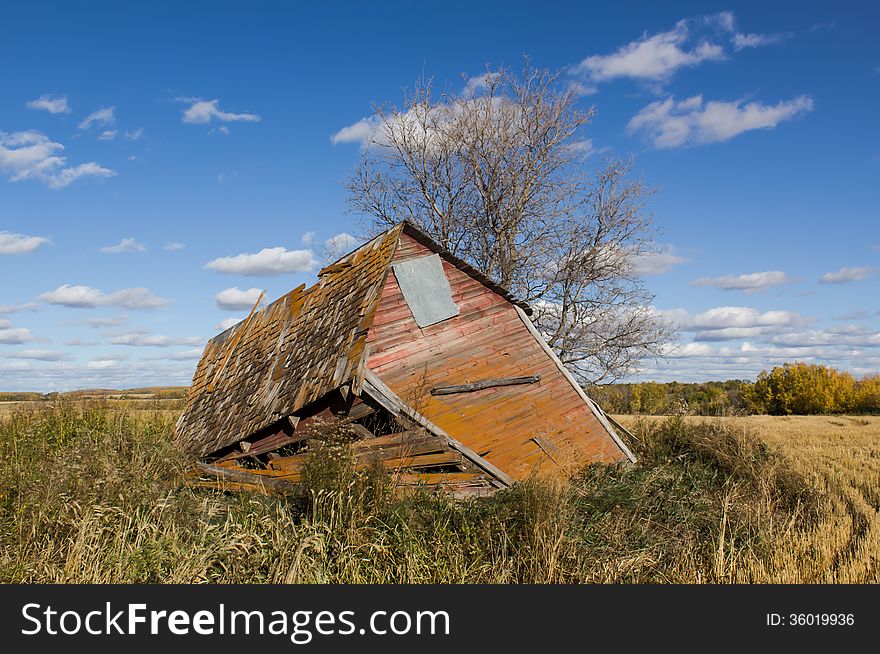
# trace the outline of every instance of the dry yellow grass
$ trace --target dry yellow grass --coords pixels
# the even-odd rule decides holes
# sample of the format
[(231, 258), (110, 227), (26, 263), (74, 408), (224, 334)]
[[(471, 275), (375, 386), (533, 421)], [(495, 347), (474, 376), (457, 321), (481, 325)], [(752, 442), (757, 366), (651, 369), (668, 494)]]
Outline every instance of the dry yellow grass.
[[(863, 583), (880, 581), (880, 445), (880, 416), (749, 416), (715, 418), (691, 417), (689, 421), (724, 421), (740, 427), (754, 429), (769, 444), (783, 453), (798, 471), (810, 478), (825, 492), (828, 505), (820, 520), (806, 532), (787, 532), (774, 543), (773, 556), (769, 562), (751, 561), (748, 568), (731, 571), (733, 582), (760, 579), (767, 582), (792, 583)], [(641, 419), (651, 421), (665, 419), (658, 416), (616, 416), (623, 426), (632, 427)]]
[[(569, 482), (550, 484), (534, 480), (480, 502), (460, 503), (426, 493), (398, 498), (387, 491), (387, 478), (360, 475), (319, 449), (310, 464), (307, 498), (273, 498), (193, 489), (183, 484), (187, 463), (172, 440), (176, 411), (163, 404), (129, 400), (116, 402), (46, 403), (0, 415), (0, 582), (205, 582), (244, 583), (319, 582), (342, 583), (867, 583), (880, 581), (880, 417), (696, 418), (640, 426), (635, 430), (639, 465), (623, 468), (593, 467)], [(619, 420), (634, 428), (639, 418), (620, 415)]]
[[(103, 398), (99, 401), (103, 403), (109, 408), (129, 412), (133, 417), (144, 416), (157, 413), (167, 417), (177, 418), (182, 411), (185, 401), (178, 399), (143, 398), (135, 396), (124, 398), (113, 397)], [(22, 411), (47, 409), (57, 405), (58, 401), (46, 401), (15, 400), (11, 401), (0, 401), (0, 419), (7, 417), (16, 411)]]

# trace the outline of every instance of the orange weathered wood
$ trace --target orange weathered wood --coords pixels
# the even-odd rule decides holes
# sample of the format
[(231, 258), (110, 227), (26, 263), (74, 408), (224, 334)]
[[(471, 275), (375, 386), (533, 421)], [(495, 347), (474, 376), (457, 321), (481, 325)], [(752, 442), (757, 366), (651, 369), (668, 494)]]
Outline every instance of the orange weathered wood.
[(481, 475), (477, 473), (454, 472), (452, 473), (406, 473), (402, 474), (397, 477), (397, 483), (402, 484), (433, 486), (448, 483), (475, 482), (480, 481)]
[(436, 454), (431, 454), (388, 459), (382, 462), (385, 467), (390, 469), (403, 468), (432, 467), (447, 465), (456, 465), (461, 464), (463, 460), (461, 455), (453, 451)]
[[(518, 480), (536, 472), (558, 474), (560, 466), (530, 439), (537, 434), (557, 448), (556, 459), (565, 462), (569, 472), (595, 461), (618, 461), (625, 458), (597, 418), (524, 325), (509, 301), (444, 259), (443, 265), (459, 315), (424, 329), (418, 329), (393, 274), (387, 276), (367, 340), (370, 349), (368, 367), (396, 393), (419, 407), (419, 411), (442, 429), (478, 453), (487, 452), (486, 459)], [(436, 386), (464, 384), (484, 378), (522, 377), (539, 374), (541, 383), (484, 389), (472, 394), (431, 396), (430, 389)], [(404, 233), (399, 240), (393, 261), (431, 254), (431, 250)]]

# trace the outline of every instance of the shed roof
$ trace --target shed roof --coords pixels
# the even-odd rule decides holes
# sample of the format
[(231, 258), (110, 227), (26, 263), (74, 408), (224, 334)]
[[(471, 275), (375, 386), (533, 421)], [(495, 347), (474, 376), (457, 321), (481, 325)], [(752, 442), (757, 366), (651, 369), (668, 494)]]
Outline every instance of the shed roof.
[(362, 363), (367, 333), (373, 319), (400, 235), (406, 233), (526, 312), (531, 314), (531, 309), (485, 275), (444, 249), (411, 223), (404, 222), (388, 230), (322, 270), (317, 283), (306, 289), (300, 286), (209, 341), (197, 366), (189, 393), (187, 406), (177, 425), (178, 441), (187, 452), (202, 456), (228, 446), (294, 413), (351, 380)]

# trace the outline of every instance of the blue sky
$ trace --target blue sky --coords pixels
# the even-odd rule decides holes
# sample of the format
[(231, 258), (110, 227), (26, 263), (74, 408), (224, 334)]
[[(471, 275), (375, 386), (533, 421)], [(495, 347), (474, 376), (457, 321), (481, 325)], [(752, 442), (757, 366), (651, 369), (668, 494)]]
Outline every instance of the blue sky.
[(606, 153), (635, 157), (637, 172), (660, 191), (650, 201), (666, 254), (642, 262), (659, 313), (681, 330), (665, 361), (646, 361), (641, 380), (748, 378), (787, 359), (826, 363), (861, 374), (880, 372), (880, 129), (879, 8), (871, 3), (485, 3), (212, 3), (19, 3), (3, 3), (0, 52), (0, 390), (43, 390), (189, 383), (201, 348), (223, 322), (242, 317), (262, 288), (272, 300), (302, 282), (311, 283), (332, 238), (357, 233), (358, 217), (347, 213), (342, 182), (358, 160), (361, 143), (345, 127), (363, 125), (375, 103), (400, 102), (403, 89), (425, 72), (437, 85), (457, 89), (491, 65), (520, 66), (526, 53), (538, 67), (567, 68), (566, 79), (582, 88), (584, 108), (594, 104), (598, 113), (586, 134), (595, 150), (587, 166)]

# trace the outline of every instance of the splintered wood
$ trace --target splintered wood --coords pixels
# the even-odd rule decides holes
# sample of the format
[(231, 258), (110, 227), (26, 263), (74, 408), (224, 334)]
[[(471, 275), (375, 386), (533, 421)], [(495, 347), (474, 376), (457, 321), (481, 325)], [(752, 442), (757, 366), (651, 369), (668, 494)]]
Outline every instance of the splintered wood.
[[(191, 486), (214, 489), (245, 490), (267, 494), (301, 494), (305, 492), (304, 471), (315, 450), (328, 445), (319, 442), (322, 435), (345, 439), (344, 444), (335, 446), (345, 448), (355, 469), (363, 470), (376, 465), (387, 471), (392, 482), (401, 490), (417, 489), (440, 490), (459, 496), (488, 494), (505, 484), (482, 469), (461, 452), (453, 449), (447, 435), (434, 433), (405, 416), (391, 414), (379, 406), (364, 410), (365, 402), (349, 403), (341, 401), (341, 394), (332, 393), (329, 397), (307, 409), (306, 415), (295, 421), (283, 421), (278, 431), (256, 440), (245, 448), (223, 453), (209, 463), (199, 463), (190, 471), (188, 482)], [(363, 424), (353, 421), (351, 415), (362, 421), (368, 420), (386, 429), (396, 429), (380, 436)]]

